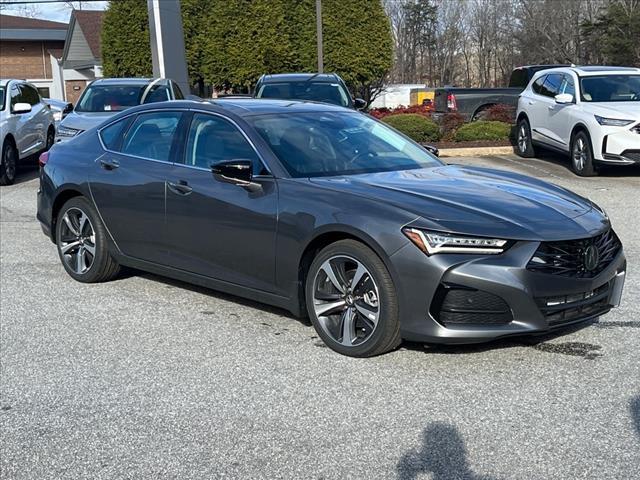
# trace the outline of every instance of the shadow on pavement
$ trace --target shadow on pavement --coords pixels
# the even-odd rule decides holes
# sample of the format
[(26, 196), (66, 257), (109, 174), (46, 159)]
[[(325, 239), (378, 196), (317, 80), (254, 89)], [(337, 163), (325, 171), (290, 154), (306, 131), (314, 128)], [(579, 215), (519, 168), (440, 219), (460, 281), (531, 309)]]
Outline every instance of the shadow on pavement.
[[(637, 165), (625, 166), (608, 166), (604, 165), (600, 166), (599, 176), (606, 177), (635, 177), (640, 176), (640, 165), (636, 164)], [(560, 166), (571, 172), (571, 163), (568, 155), (564, 155), (560, 153), (548, 150), (539, 147), (536, 151), (536, 158), (540, 160)]]
[(640, 440), (640, 395), (632, 399), (630, 406), (631, 414), (633, 420), (636, 433)]
[(16, 173), (16, 177), (13, 185), (18, 185), (32, 180), (38, 178), (39, 172), (39, 168), (37, 164), (30, 164), (19, 165), (18, 169)]
[(492, 477), (476, 474), (472, 471), (467, 458), (467, 451), (463, 439), (455, 426), (441, 422), (433, 422), (426, 427), (423, 433), (422, 446), (418, 449), (411, 449), (402, 456), (396, 467), (398, 480), (413, 480), (422, 474), (432, 474), (431, 479), (436, 480), (462, 479), (467, 480), (492, 480)]

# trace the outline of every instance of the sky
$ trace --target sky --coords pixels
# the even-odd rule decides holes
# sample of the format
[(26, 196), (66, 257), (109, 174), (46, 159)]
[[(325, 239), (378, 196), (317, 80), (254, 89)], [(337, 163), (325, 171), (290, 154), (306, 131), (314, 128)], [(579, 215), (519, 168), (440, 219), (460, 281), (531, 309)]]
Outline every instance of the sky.
[(64, 2), (49, 4), (31, 4), (27, 5), (21, 4), (13, 6), (7, 5), (12, 0), (0, 0), (2, 7), (2, 12), (9, 15), (26, 16), (48, 20), (68, 23), (72, 9), (69, 4), (73, 3), (76, 9), (80, 8), (80, 3), (82, 9), (91, 10), (104, 10), (107, 6), (108, 1), (88, 1), (88, 0), (69, 2)]

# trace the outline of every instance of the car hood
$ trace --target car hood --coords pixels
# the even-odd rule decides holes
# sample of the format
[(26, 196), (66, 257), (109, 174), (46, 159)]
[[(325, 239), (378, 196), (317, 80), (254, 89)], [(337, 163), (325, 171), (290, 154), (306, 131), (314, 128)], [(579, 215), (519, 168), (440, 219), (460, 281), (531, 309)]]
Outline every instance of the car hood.
[(76, 112), (74, 111), (67, 115), (61, 123), (64, 127), (76, 129), (84, 131), (99, 125), (119, 112), (115, 111), (111, 112)]
[(312, 182), (334, 188), (346, 189), (354, 193), (369, 196), (382, 202), (393, 204), (424, 219), (427, 227), (484, 235), (500, 235), (515, 239), (560, 238), (578, 238), (591, 235), (603, 228), (609, 222), (600, 211), (594, 209), (591, 202), (563, 188), (532, 178), (509, 172), (474, 167), (453, 166), (326, 178), (313, 178)]
[(628, 102), (582, 102), (583, 109), (591, 113), (608, 118), (635, 120), (640, 120), (640, 101), (630, 101)]

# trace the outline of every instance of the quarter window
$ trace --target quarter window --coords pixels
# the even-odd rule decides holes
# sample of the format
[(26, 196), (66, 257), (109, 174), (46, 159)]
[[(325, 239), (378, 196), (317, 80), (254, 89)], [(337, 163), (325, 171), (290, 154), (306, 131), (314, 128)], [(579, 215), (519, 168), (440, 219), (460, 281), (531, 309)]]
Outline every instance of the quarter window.
[(533, 91), (538, 94), (542, 94), (542, 86), (546, 78), (546, 76), (541, 76), (533, 83), (532, 88)]
[(172, 143), (182, 114), (178, 112), (152, 112), (154, 113), (141, 114), (137, 117), (129, 129), (124, 142), (122, 153), (162, 161), (169, 161)]
[(255, 151), (237, 127), (222, 118), (213, 115), (195, 114), (192, 120), (187, 141), (187, 147), (184, 161), (184, 165), (208, 169), (213, 165), (224, 161), (244, 159), (253, 161), (253, 175), (265, 174), (263, 166)]
[(126, 118), (104, 128), (100, 132), (100, 136), (106, 148), (109, 150), (117, 151), (120, 145), (122, 135), (126, 129), (126, 126), (130, 123), (130, 118)]

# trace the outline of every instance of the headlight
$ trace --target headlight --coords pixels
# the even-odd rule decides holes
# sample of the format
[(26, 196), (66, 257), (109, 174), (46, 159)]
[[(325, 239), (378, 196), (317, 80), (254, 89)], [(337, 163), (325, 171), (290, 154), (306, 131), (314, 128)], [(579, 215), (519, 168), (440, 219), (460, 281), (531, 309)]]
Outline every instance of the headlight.
[(53, 113), (53, 117), (54, 121), (60, 121), (62, 118), (62, 113), (61, 111), (57, 111)]
[(609, 126), (625, 126), (630, 124), (634, 122), (634, 120), (619, 119), (607, 118), (596, 115), (594, 115), (596, 120), (600, 125)]
[(77, 134), (81, 132), (81, 130), (67, 127), (61, 125), (59, 126), (58, 127), (57, 132), (58, 136), (63, 137), (73, 137), (77, 135)]
[(403, 233), (419, 248), (428, 255), (440, 253), (462, 253), (485, 254), (500, 254), (506, 250), (507, 240), (478, 237), (472, 237), (442, 233), (416, 229), (407, 227), (403, 229)]

